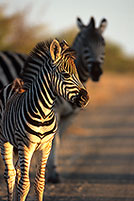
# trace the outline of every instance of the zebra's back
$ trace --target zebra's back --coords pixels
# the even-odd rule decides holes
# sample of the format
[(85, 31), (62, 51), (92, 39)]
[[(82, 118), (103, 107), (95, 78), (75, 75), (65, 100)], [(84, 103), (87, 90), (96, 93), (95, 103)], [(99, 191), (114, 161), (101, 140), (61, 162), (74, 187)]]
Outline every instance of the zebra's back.
[(18, 77), (23, 69), (24, 64), (27, 57), (27, 55), (19, 53), (7, 51), (1, 51), (0, 54), (0, 89), (1, 89), (6, 85), (10, 83), (16, 78)]

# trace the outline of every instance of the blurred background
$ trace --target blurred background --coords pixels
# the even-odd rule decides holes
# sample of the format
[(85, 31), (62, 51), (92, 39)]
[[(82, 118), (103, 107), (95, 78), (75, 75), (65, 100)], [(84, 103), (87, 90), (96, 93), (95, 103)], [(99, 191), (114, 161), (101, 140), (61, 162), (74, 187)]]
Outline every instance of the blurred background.
[(0, 0), (0, 50), (10, 50), (28, 53), (38, 41), (48, 39), (53, 37), (64, 38), (71, 44), (75, 37), (78, 32), (76, 22), (76, 18), (80, 17), (86, 25), (88, 23), (91, 16), (95, 17), (97, 26), (101, 20), (104, 16), (108, 21), (108, 26), (104, 34), (107, 43), (106, 50), (106, 58), (104, 66), (105, 71), (111, 71), (123, 73), (134, 72), (134, 42), (133, 38), (134, 34), (134, 14), (133, 10), (134, 6), (134, 0), (120, 0), (116, 1), (116, 0), (111, 1), (103, 0), (100, 2), (96, 0), (85, 0), (77, 2), (77, 0), (72, 1), (70, 0), (66, 1), (60, 0), (38, 0), (38, 2), (34, 0), (25, 0), (21, 1), (13, 0)]
[[(114, 0), (110, 1), (106, 0), (66, 0), (25, 0), (21, 1), (15, 0), (0, 0), (0, 50), (10, 50), (25, 53), (29, 53), (36, 43), (42, 40), (46, 40), (55, 37), (65, 39), (71, 45), (74, 39), (79, 31), (76, 24), (76, 18), (79, 16), (86, 25), (89, 21), (91, 16), (95, 18), (97, 27), (102, 18), (106, 18), (109, 23), (103, 35), (106, 41), (106, 54), (105, 61), (103, 66), (104, 72), (99, 82), (96, 83), (89, 80), (86, 84), (91, 98), (88, 107), (83, 111), (77, 115), (71, 126), (67, 128), (66, 133), (65, 142), (61, 145), (60, 154), (60, 163), (59, 170), (64, 178), (69, 179), (79, 180), (74, 186), (72, 181), (60, 186), (48, 188), (48, 196), (46, 200), (63, 200), (60, 195), (68, 197), (67, 201), (74, 200), (86, 201), (86, 199), (75, 199), (75, 194), (81, 197), (81, 194), (92, 197), (91, 201), (102, 200), (107, 201), (120, 200), (134, 200), (134, 186), (128, 186), (134, 183), (134, 135), (134, 44), (134, 0)], [(4, 193), (1, 186), (0, 188), (0, 193), (2, 200), (6, 200), (5, 195), (6, 189)], [(83, 179), (82, 185), (79, 179)], [(72, 197), (69, 196), (72, 189)], [(58, 191), (58, 195), (53, 193)], [(93, 197), (95, 194), (97, 198)], [(64, 189), (64, 191), (58, 189)], [(128, 197), (128, 199), (123, 198)]]

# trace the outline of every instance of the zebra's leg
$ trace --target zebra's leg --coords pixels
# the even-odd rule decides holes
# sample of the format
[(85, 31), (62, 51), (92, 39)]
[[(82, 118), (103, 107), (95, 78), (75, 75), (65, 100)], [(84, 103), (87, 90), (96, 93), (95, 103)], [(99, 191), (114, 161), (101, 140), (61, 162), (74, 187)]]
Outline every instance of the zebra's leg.
[(47, 182), (52, 183), (59, 183), (60, 181), (60, 177), (58, 172), (56, 168), (58, 164), (58, 153), (59, 149), (60, 141), (59, 133), (57, 133), (54, 139), (52, 144), (52, 148), (48, 159), (47, 166), (47, 174), (46, 176)]
[(43, 196), (45, 185), (45, 171), (48, 158), (48, 156), (49, 156), (52, 144), (52, 142), (53, 136), (50, 140), (45, 143), (45, 145), (41, 151), (40, 150), (41, 157), (40, 161), (36, 175), (34, 183), (34, 185), (36, 196), (37, 201), (41, 201), (43, 200)]
[(16, 173), (13, 163), (13, 146), (8, 142), (7, 142), (2, 145), (1, 146), (1, 153), (5, 166), (4, 178), (5, 178), (7, 185), (8, 197), (8, 201), (12, 201), (13, 199), (13, 192), (15, 183), (15, 179)]
[(31, 159), (36, 147), (36, 144), (32, 144), (31, 142), (28, 148), (21, 140), (18, 145), (18, 150), (20, 166), (21, 176), (19, 180), (19, 182), (17, 188), (17, 201), (25, 201), (27, 195), (29, 191), (30, 187), (29, 173), (30, 163)]

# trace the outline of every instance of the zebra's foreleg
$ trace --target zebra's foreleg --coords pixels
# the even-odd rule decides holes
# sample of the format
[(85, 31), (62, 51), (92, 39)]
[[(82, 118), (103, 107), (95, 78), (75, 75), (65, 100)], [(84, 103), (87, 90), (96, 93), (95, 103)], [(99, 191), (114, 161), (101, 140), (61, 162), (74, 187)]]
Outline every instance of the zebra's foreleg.
[(17, 201), (25, 201), (27, 195), (29, 191), (30, 187), (29, 173), (30, 163), (31, 159), (36, 147), (36, 144), (32, 144), (32, 142), (28, 148), (22, 141), (20, 143), (19, 141), (18, 148), (19, 158), (20, 166), (21, 176), (19, 180), (19, 182), (17, 188)]
[(12, 201), (13, 199), (13, 192), (15, 183), (15, 179), (16, 173), (13, 163), (13, 146), (8, 142), (4, 143), (1, 147), (1, 153), (5, 166), (5, 168), (4, 177), (7, 184), (8, 197), (8, 201)]
[(45, 173), (47, 161), (49, 156), (52, 144), (52, 139), (54, 138), (51, 138), (47, 143), (46, 141), (45, 145), (41, 151), (40, 150), (41, 157), (40, 161), (36, 175), (34, 183), (34, 185), (36, 196), (37, 201), (41, 201), (43, 200), (43, 196), (45, 185)]

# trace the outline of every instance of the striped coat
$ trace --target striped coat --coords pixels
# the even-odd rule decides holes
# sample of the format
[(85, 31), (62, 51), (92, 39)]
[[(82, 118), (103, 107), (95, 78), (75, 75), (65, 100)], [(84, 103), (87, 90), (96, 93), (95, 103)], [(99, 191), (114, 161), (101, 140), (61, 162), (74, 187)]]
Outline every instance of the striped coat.
[[(57, 129), (57, 123), (56, 116), (53, 109), (56, 96), (58, 95), (71, 102), (79, 107), (85, 107), (89, 99), (87, 91), (80, 81), (77, 72), (74, 62), (74, 53), (65, 41), (61, 42), (54, 40), (50, 43), (51, 44), (42, 42), (35, 47), (28, 58), (25, 64), (22, 79), (17, 79), (12, 83), (8, 85), (1, 91), (0, 98), (0, 139), (1, 153), (5, 166), (5, 171), (4, 175), (7, 185), (8, 197), (8, 201), (13, 201), (13, 191), (15, 183), (15, 178), (17, 174), (17, 194), (15, 200), (22, 201), (26, 199), (30, 186), (30, 182), (29, 173), (30, 163), (33, 153), (38, 150), (41, 155), (34, 184), (36, 196), (36, 200), (41, 201), (43, 200), (43, 195), (45, 184), (45, 169), (48, 157), (51, 149), (52, 141)], [(18, 151), (18, 160), (15, 168), (13, 162), (13, 150), (14, 146)], [(22, 174), (18, 174), (19, 171)]]

